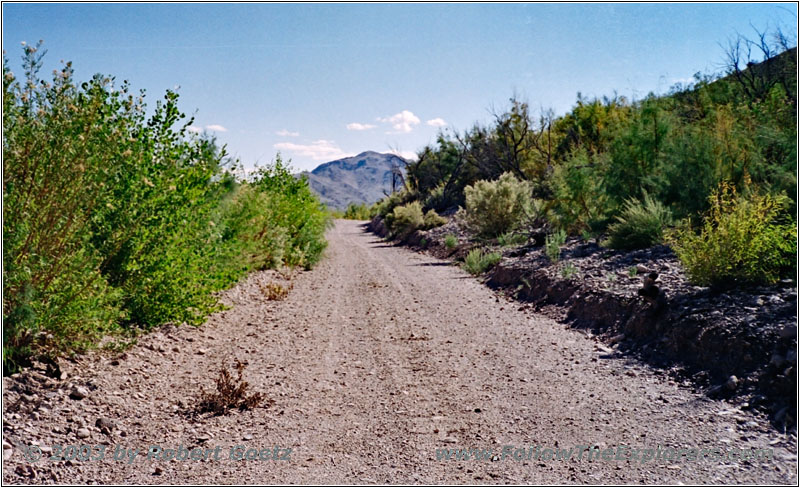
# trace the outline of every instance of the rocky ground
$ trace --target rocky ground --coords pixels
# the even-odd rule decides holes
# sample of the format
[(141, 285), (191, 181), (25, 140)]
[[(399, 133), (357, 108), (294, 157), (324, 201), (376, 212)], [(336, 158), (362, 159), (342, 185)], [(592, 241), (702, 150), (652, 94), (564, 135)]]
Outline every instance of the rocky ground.
[[(776, 430), (766, 415), (696, 392), (631, 356), (617, 353), (601, 341), (593, 330), (568, 327), (488, 287), (445, 261), (390, 245), (366, 232), (359, 222), (339, 221), (329, 235), (327, 257), (314, 270), (296, 275), (287, 297), (276, 301), (275, 284), (290, 288), (284, 278), (271, 272), (255, 273), (222, 296), (231, 309), (214, 315), (201, 328), (168, 326), (144, 337), (123, 353), (101, 350), (60, 364), (61, 376), (53, 379), (34, 369), (3, 379), (3, 483), (8, 484), (556, 484), (701, 484), (798, 484), (795, 433)], [(203, 393), (213, 392), (221, 365), (229, 369), (237, 360), (245, 365), (246, 394), (263, 393), (266, 398), (258, 407), (218, 415), (196, 412)], [(598, 453), (624, 445), (637, 450), (684, 449), (685, 455), (633, 460), (627, 453), (619, 459), (550, 459), (550, 455), (515, 458), (516, 449), (571, 449), (588, 444)], [(481, 460), (443, 460), (444, 449), (487, 449), (493, 452)], [(691, 449), (714, 449), (725, 456), (689, 460)], [(197, 455), (197, 459), (165, 459), (168, 449)], [(772, 458), (748, 457), (753, 449), (767, 449)], [(246, 453), (261, 460), (237, 459)], [(67, 454), (73, 459), (49, 459)]]

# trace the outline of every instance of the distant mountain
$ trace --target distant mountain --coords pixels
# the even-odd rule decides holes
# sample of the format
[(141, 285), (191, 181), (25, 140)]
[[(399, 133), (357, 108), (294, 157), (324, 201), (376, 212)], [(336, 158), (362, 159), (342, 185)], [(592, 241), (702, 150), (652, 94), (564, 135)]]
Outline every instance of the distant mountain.
[(384, 197), (384, 191), (391, 192), (392, 175), (391, 171), (393, 166), (398, 166), (405, 172), (406, 160), (394, 154), (383, 154), (372, 151), (367, 151), (353, 157), (345, 158), (325, 163), (310, 172), (301, 173), (308, 178), (311, 189), (320, 196), (321, 201), (331, 207), (344, 210), (350, 202), (371, 204)]

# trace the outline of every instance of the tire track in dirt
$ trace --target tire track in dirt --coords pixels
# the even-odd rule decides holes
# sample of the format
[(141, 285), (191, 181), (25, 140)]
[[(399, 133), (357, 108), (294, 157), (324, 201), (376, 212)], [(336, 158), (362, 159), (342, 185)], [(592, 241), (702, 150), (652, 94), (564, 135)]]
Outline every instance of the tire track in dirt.
[[(764, 419), (685, 390), (642, 365), (626, 358), (607, 358), (593, 339), (503, 299), (468, 275), (442, 261), (388, 245), (362, 229), (360, 222), (337, 221), (325, 259), (312, 271), (298, 274), (287, 300), (269, 303), (258, 286), (278, 279), (273, 272), (255, 273), (223, 296), (232, 309), (212, 316), (203, 328), (171, 328), (146, 336), (114, 365), (107, 353), (88, 355), (68, 367), (69, 380), (51, 386), (57, 393), (34, 422), (27, 413), (4, 412), (4, 434), (16, 447), (34, 440), (42, 445), (107, 442), (111, 446), (222, 447), (225, 454), (230, 446), (293, 448), (290, 461), (158, 461), (141, 459), (130, 465), (109, 460), (80, 463), (36, 463), (33, 480), (18, 447), (4, 463), (5, 482), (182, 484), (361, 483), (532, 483), (796, 483), (796, 441), (772, 430)], [(567, 448), (585, 444), (638, 446), (775, 448), (775, 461), (654, 461), (642, 464), (625, 461), (438, 461), (437, 448), (490, 448), (500, 456), (504, 446)], [(270, 407), (215, 417), (184, 415), (202, 388), (210, 389), (220, 362), (247, 361), (245, 376), (254, 390), (265, 392), (275, 402)], [(68, 381), (95, 389), (82, 401), (68, 399)], [(109, 436), (92, 427), (99, 416), (115, 419), (120, 426)], [(13, 379), (8, 379), (3, 399), (14, 400)], [(86, 441), (75, 438), (81, 424), (91, 432)]]

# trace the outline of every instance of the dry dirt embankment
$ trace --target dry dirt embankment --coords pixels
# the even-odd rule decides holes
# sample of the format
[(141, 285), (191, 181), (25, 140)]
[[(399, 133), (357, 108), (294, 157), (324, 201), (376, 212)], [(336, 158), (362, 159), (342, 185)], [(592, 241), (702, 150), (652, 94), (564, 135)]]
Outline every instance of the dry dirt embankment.
[[(796, 483), (796, 439), (776, 432), (765, 419), (692, 393), (630, 359), (614, 357), (591, 337), (506, 301), (449, 263), (386, 244), (363, 230), (359, 222), (339, 221), (329, 235), (328, 257), (314, 270), (296, 276), (293, 289), (284, 301), (266, 301), (260, 286), (274, 279), (271, 273), (256, 273), (224, 295), (232, 309), (215, 315), (202, 328), (169, 328), (146, 337), (122, 356), (94, 354), (63, 366), (68, 378), (54, 381), (31, 373), (4, 379), (4, 440), (10, 444), (3, 461), (5, 482), (26, 483), (281, 483)], [(503, 446), (565, 448), (587, 444), (641, 448), (773, 448), (775, 460), (653, 461), (644, 464), (626, 461), (549, 460), (437, 461), (437, 448), (490, 448), (501, 455)], [(150, 446), (223, 448), (220, 460), (158, 461), (139, 456), (130, 464), (114, 461), (110, 453), (101, 461), (25, 461), (22, 448), (34, 442), (41, 446), (89, 444), (145, 449)], [(265, 392), (274, 402), (266, 408), (220, 416), (187, 415), (201, 389), (210, 389), (221, 362), (232, 363), (235, 358), (248, 363), (245, 375), (253, 390)], [(232, 461), (228, 451), (233, 446), (292, 449), (289, 461)], [(86, 398), (69, 398), (74, 385), (85, 387)]]

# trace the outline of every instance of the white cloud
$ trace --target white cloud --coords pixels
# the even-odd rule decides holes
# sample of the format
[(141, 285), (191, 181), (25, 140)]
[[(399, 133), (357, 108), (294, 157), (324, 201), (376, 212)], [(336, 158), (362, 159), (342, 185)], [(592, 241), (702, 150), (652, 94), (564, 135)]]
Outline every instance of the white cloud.
[(298, 132), (293, 132), (286, 129), (282, 129), (282, 130), (276, 132), (276, 135), (284, 137), (297, 137), (301, 134)]
[(212, 131), (222, 132), (226, 132), (229, 130), (224, 127), (224, 126), (216, 124), (210, 124), (212, 125), (207, 125), (206, 124), (205, 129)]
[(420, 119), (409, 110), (404, 110), (390, 117), (377, 119), (380, 120), (378, 121), (391, 123), (393, 128), (398, 132), (404, 133), (408, 133), (412, 131), (414, 126), (420, 124)]
[(332, 141), (326, 140), (318, 140), (306, 145), (284, 142), (274, 144), (274, 148), (279, 150), (286, 151), (298, 156), (309, 157), (315, 161), (329, 161), (343, 158), (349, 156)]
[(428, 120), (426, 123), (428, 126), (437, 127), (442, 127), (447, 125), (447, 123), (441, 118), (433, 118), (435, 119)]
[(363, 124), (354, 122), (346, 125), (346, 128), (349, 130), (359, 131), (363, 131), (375, 128), (377, 126), (370, 124)]
[(409, 161), (413, 161), (417, 160), (417, 155), (415, 152), (411, 151), (404, 151), (392, 150), (391, 153), (401, 157)]
[(194, 133), (198, 133), (202, 132), (203, 129), (200, 127), (190, 125), (187, 128), (188, 131)]

